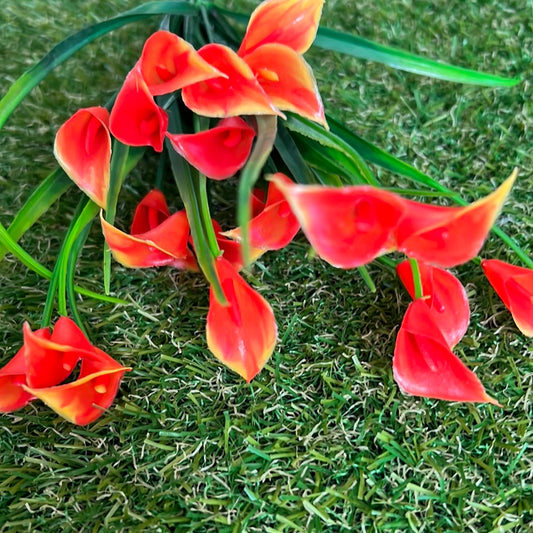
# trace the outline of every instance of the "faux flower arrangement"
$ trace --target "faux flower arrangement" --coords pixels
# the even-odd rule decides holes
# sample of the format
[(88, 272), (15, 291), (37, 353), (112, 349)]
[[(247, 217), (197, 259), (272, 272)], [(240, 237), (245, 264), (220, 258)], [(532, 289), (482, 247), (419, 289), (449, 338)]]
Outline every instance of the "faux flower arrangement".
[[(53, 172), (30, 197), (9, 228), (0, 227), (0, 245), (51, 282), (40, 329), (33, 331), (28, 323), (23, 325), (24, 344), (0, 370), (0, 412), (13, 412), (38, 398), (66, 419), (81, 426), (90, 423), (112, 404), (127, 369), (89, 342), (76, 303), (76, 294), (123, 304), (110, 294), (111, 257), (128, 268), (170, 267), (203, 273), (210, 286), (209, 310), (206, 319), (206, 342), (214, 356), (249, 382), (259, 373), (275, 349), (278, 328), (270, 305), (240, 273), (266, 252), (286, 247), (301, 229), (318, 256), (336, 268), (358, 269), (371, 290), (376, 290), (365, 266), (376, 259), (392, 267), (413, 299), (398, 331), (393, 360), (394, 378), (402, 390), (410, 394), (452, 401), (499, 403), (486, 393), (477, 376), (452, 352), (467, 330), (470, 314), (465, 288), (448, 269), (472, 260), (478, 262), (524, 335), (533, 336), (533, 263), (511, 238), (493, 225), (516, 178), (516, 170), (491, 194), (468, 205), (456, 195), (450, 195), (457, 205), (445, 206), (416, 202), (380, 186), (366, 162), (379, 165), (415, 180), (420, 187), (449, 192), (443, 186), (347, 130), (325, 112), (314, 75), (303, 56), (317, 38), (319, 46), (454, 81), (505, 86), (518, 82), (424, 60), (318, 26), (324, 0), (265, 0), (248, 18), (207, 3), (179, 1), (151, 2), (69, 37), (15, 83), (0, 102), (0, 128), (21, 100), (47, 73), (86, 43), (120, 25), (152, 15), (165, 14), (160, 30), (149, 37), (116, 96), (106, 107), (94, 106), (80, 109), (58, 129), (53, 150), (61, 168)], [(66, 236), (52, 273), (18, 246), (17, 240), (73, 182), (85, 193)], [(155, 186), (137, 205), (129, 232), (114, 225), (119, 192), (127, 176), (149, 149), (156, 151), (169, 165), (184, 209), (170, 214), (164, 194)], [(98, 216), (104, 237), (103, 294), (94, 293), (74, 284), (74, 269), (91, 223)], [(237, 226), (224, 231), (211, 214), (208, 189), (237, 175)], [(480, 260), (477, 255), (491, 229), (512, 248), (527, 267), (516, 266), (494, 259)], [(397, 264), (386, 254), (401, 252), (407, 257)], [(243, 38), (232, 23), (248, 22)], [(49, 332), (56, 298), (59, 318)], [(262, 176), (267, 187), (254, 187)]]

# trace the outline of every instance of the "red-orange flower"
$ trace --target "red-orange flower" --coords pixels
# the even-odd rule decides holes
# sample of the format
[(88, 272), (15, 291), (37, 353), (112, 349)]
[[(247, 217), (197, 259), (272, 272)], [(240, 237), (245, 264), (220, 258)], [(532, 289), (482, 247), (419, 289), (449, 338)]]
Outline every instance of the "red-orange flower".
[(241, 117), (230, 117), (221, 120), (217, 126), (211, 129), (193, 134), (166, 134), (175, 150), (203, 174), (212, 179), (221, 180), (231, 177), (244, 166), (249, 156), (255, 135), (255, 131)]
[(487, 278), (494, 289), (505, 305), (511, 313), (517, 326), (523, 334), (529, 337), (533, 337), (533, 270), (531, 269), (520, 267), (498, 260), (482, 260), (481, 265)]
[(110, 116), (110, 131), (122, 143), (132, 146), (152, 146), (156, 151), (161, 152), (168, 124), (168, 114), (157, 105), (137, 65), (131, 70), (118, 94)]
[(341, 268), (353, 268), (369, 262), (389, 250), (389, 243), (394, 230), (403, 213), (403, 202), (398, 196), (383, 190), (368, 186), (351, 186), (339, 188), (322, 186), (290, 184), (274, 174), (270, 179), (274, 182), (285, 197), (298, 220), (306, 237), (320, 256), (334, 266)]
[(410, 304), (401, 326), (397, 337), (393, 361), (393, 371), (395, 380), (403, 391), (414, 395), (451, 401), (474, 402), (486, 402), (499, 405), (497, 401), (489, 396), (475, 374), (467, 368), (451, 350), (436, 321), (434, 315), (422, 299), (418, 299)]
[(56, 134), (54, 146), (54, 154), (60, 165), (77, 186), (89, 196), (96, 204), (105, 209), (109, 184), (111, 151), (111, 138), (109, 132), (109, 112), (103, 107), (91, 107), (79, 110), (62, 125)]
[(238, 53), (250, 68), (261, 86), (277, 108), (294, 112), (302, 116), (318, 122), (327, 127), (323, 105), (313, 73), (301, 55), (309, 48), (316, 35), (322, 8), (323, 0), (266, 0), (252, 14), (246, 33)]
[[(0, 412), (10, 412), (22, 407), (35, 398), (40, 398), (59, 414), (71, 422), (82, 425), (90, 423), (102, 414), (102, 410), (108, 408), (116, 395), (120, 381), (124, 372), (131, 369), (122, 366), (106, 354), (92, 345), (73, 321), (66, 317), (60, 317), (51, 333), (46, 327), (32, 332), (28, 324), (24, 323), (24, 344), (11, 361), (0, 370)], [(82, 363), (80, 374), (76, 380), (64, 385), (58, 385), (71, 375), (80, 359)]]
[(139, 68), (142, 76), (147, 85), (148, 89), (152, 95), (161, 95), (173, 92), (191, 84), (215, 77), (222, 76), (220, 72), (204, 60), (194, 49), (190, 44), (173, 33), (163, 30), (159, 30), (150, 36), (145, 43), (139, 62)]
[(196, 261), (188, 246), (190, 231), (189, 223), (184, 209), (169, 216), (168, 208), (165, 199), (160, 191), (153, 190), (141, 201), (136, 210), (130, 234), (123, 232), (107, 222), (101, 217), (102, 230), (107, 243), (117, 261), (128, 268), (140, 268), (170, 265), (179, 268), (197, 270)]
[(470, 260), (478, 254), (516, 178), (516, 171), (493, 193), (465, 207), (448, 207), (428, 205), (404, 199), (405, 207), (404, 214), (395, 231), (395, 236), (398, 250), (402, 251), (409, 256), (443, 268), (450, 268)]
[(208, 347), (218, 359), (249, 382), (260, 371), (272, 354), (276, 343), (277, 327), (272, 309), (265, 299), (250, 287), (227, 260), (221, 256), (216, 259), (215, 264), (218, 276), (228, 303), (227, 307), (221, 305), (216, 298), (211, 287), (210, 292), (210, 304), (207, 319), (206, 331)]
[(182, 98), (187, 107), (198, 114), (211, 117), (223, 117), (243, 115), (281, 114), (276, 108), (259, 84), (249, 66), (234, 52), (228, 47), (218, 44), (208, 44), (201, 48), (198, 52), (203, 59), (226, 76), (214, 78), (184, 87), (182, 91)]
[[(249, 224), (248, 233), (252, 258), (255, 259), (265, 251), (281, 249), (290, 243), (300, 228), (298, 220), (291, 210), (289, 204), (280, 190), (278, 184), (283, 183), (289, 185), (293, 185), (292, 181), (282, 173), (276, 173), (273, 177), (275, 181), (270, 181), (268, 191), (266, 204), (254, 214)], [(224, 235), (239, 242), (241, 241), (241, 228), (236, 228), (223, 233)]]
[(102, 415), (105, 409), (109, 408), (117, 393), (123, 374), (131, 369), (122, 366), (102, 351), (94, 347), (92, 354), (82, 357), (81, 369), (78, 379), (72, 382), (47, 388), (36, 388), (23, 385), (24, 390), (28, 393), (41, 400), (65, 419), (75, 424), (86, 425), (92, 422)]
[(270, 43), (278, 43), (289, 47), (299, 54), (302, 54), (308, 50), (316, 36), (324, 0), (266, 0), (257, 7), (252, 14), (244, 37), (238, 52), (242, 56), (252, 52), (258, 47)]
[[(443, 335), (451, 349), (459, 342), (467, 330), (470, 318), (470, 311), (466, 292), (459, 280), (448, 271), (420, 262), (418, 262), (423, 293), (423, 300), (429, 308), (431, 316)], [(406, 260), (396, 266), (397, 273), (412, 298), (416, 298), (412, 271), (410, 262)]]

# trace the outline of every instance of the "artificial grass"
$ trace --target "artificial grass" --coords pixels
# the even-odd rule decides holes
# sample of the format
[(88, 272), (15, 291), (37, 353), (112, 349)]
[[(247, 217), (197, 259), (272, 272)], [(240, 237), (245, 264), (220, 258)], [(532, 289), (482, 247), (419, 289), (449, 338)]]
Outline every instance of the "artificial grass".
[[(126, 375), (114, 406), (99, 421), (85, 428), (72, 426), (38, 403), (0, 419), (0, 531), (282, 531), (526, 531), (532, 519), (531, 341), (522, 337), (476, 265), (466, 265), (455, 270), (467, 287), (472, 311), (471, 328), (455, 350), (505, 408), (454, 404), (404, 396), (392, 380), (391, 361), (397, 329), (410, 300), (391, 272), (376, 264), (369, 267), (379, 291), (372, 295), (354, 271), (338, 271), (312, 256), (303, 237), (281, 252), (265, 255), (246, 277), (273, 304), (281, 337), (272, 359), (250, 386), (220, 365), (206, 349), (204, 331), (209, 292), (201, 277), (168, 269), (133, 271), (114, 266), (112, 291), (133, 303), (124, 308), (85, 300), (79, 305), (94, 343), (134, 370)], [(518, 165), (521, 175), (498, 224), (530, 250), (532, 219), (530, 203), (533, 126), (530, 86), (533, 30), (527, 6), (522, 2), (450, 2), (440, 5), (380, 0), (349, 3), (330, 0), (324, 7), (324, 25), (469, 67), (511, 75), (521, 74), (525, 82), (512, 89), (481, 89), (431, 80), (313, 49), (306, 57), (314, 69), (328, 111), (358, 132), (472, 199), (485, 195)], [(56, 71), (17, 110), (2, 131), (0, 221), (6, 226), (34, 187), (54, 166), (51, 144), (57, 127), (79, 107), (104, 103), (122, 81), (154, 25), (140, 23), (121, 29), (89, 46)], [(87, 24), (136, 5), (137, 1), (92, 0), (79, 5), (63, 1), (8, 1), (0, 13), (0, 48), (5, 58), (0, 69), (0, 92), (62, 37)], [(23, 320), (37, 328), (48, 285), (7, 256), (0, 265), (0, 365), (9, 359), (21, 344)], [(25, 248), (51, 268), (80, 194), (73, 188), (21, 241)], [(78, 281), (100, 291), (102, 236), (95, 224), (79, 266)], [(149, 189), (153, 175), (149, 162), (128, 179), (119, 207), (119, 221), (126, 226), (135, 201)], [(513, 259), (493, 236), (482, 255)], [(406, 185), (405, 181), (380, 171), (382, 183)], [(216, 202), (231, 220), (226, 190)], [(244, 2), (229, 2), (229, 7), (244, 7)]]

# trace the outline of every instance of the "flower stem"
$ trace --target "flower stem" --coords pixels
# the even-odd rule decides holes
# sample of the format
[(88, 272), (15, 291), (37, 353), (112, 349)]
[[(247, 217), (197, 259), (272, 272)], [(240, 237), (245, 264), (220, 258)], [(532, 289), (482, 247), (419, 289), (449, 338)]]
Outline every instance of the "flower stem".
[(413, 277), (413, 281), (415, 294), (415, 299), (422, 298), (424, 296), (419, 266), (418, 261), (414, 258), (409, 258), (409, 262), (410, 264)]
[(251, 212), (250, 197), (253, 186), (257, 180), (261, 171), (271, 152), (276, 138), (277, 130), (277, 117), (274, 115), (261, 115), (256, 117), (258, 130), (256, 142), (251, 154), (241, 173), (238, 194), (238, 207), (237, 220), (241, 230), (243, 265), (250, 264), (250, 250), (248, 228), (251, 217)]

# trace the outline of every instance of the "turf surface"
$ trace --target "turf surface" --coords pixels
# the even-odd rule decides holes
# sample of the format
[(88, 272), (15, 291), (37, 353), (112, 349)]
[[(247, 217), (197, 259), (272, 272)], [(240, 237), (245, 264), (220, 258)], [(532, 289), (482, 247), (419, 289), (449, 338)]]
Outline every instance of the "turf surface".
[[(476, 532), (527, 531), (532, 519), (532, 343), (518, 333), (511, 318), (474, 264), (455, 270), (466, 285), (471, 304), (472, 324), (456, 351), (504, 407), (451, 404), (402, 395), (392, 378), (391, 361), (396, 332), (409, 300), (392, 273), (374, 264), (369, 269), (379, 290), (372, 295), (355, 272), (335, 270), (312, 256), (302, 236), (282, 252), (266, 255), (250, 272), (248, 279), (273, 304), (281, 336), (272, 360), (250, 386), (222, 367), (206, 350), (204, 332), (209, 291), (200, 277), (166, 269), (138, 272), (114, 266), (112, 292), (132, 302), (125, 308), (84, 299), (79, 305), (94, 343), (134, 370), (126, 376), (113, 408), (93, 425), (78, 429), (37, 402), (0, 420), (0, 531), (163, 531), (225, 532), (362, 531)], [(473, 199), (487, 193), (517, 166), (521, 175), (498, 223), (530, 252), (533, 218), (531, 209), (533, 125), (531, 89), (533, 34), (531, 1), (449, 2), (378, 0), (354, 3), (328, 0), (322, 17), (325, 25), (459, 65), (511, 76), (520, 74), (524, 81), (512, 89), (483, 89), (427, 79), (313, 49), (307, 56), (315, 71), (328, 112), (349, 124), (355, 131)], [(157, 21), (128, 26), (86, 47), (33, 91), (0, 132), (0, 221), (6, 226), (36, 185), (54, 168), (52, 145), (56, 128), (79, 107), (102, 104), (114, 93)], [(132, 0), (69, 2), (54, 0), (4, 0), (0, 14), (0, 95), (13, 80), (70, 32), (140, 3)], [(48, 284), (7, 256), (0, 265), (0, 365), (6, 362), (21, 345), (23, 320), (38, 327)], [(73, 188), (20, 242), (51, 269), (80, 194)], [(101, 291), (101, 234), (95, 225), (82, 256), (77, 281)], [(134, 201), (148, 190), (154, 173), (149, 161), (129, 179), (119, 206), (118, 220), (126, 226)], [(483, 256), (513, 260), (494, 236), (484, 247)], [(391, 174), (379, 173), (383, 183), (409, 185)], [(231, 219), (231, 208), (223, 194), (218, 203)], [(225, 4), (242, 8), (243, 1)]]

